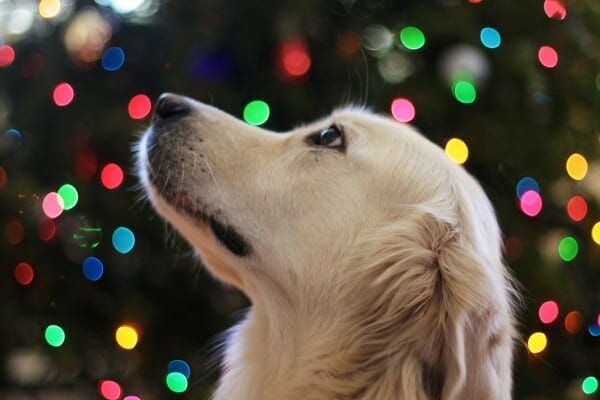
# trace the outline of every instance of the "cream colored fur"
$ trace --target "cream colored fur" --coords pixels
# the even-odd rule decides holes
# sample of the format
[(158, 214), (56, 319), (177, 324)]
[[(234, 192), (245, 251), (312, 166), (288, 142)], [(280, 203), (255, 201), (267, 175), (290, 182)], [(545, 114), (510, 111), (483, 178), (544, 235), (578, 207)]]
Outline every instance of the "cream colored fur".
[[(139, 174), (155, 207), (195, 247), (212, 275), (244, 292), (253, 304), (244, 320), (230, 331), (224, 352), (222, 377), (214, 395), (214, 400), (318, 400), (325, 399), (454, 400), (510, 399), (513, 339), (515, 335), (512, 306), (515, 292), (501, 257), (501, 237), (492, 207), (478, 183), (462, 168), (452, 163), (441, 150), (407, 125), (358, 109), (341, 109), (321, 121), (283, 133), (274, 133), (246, 124), (210, 106), (186, 99), (193, 107), (192, 114), (175, 123), (150, 128), (139, 143)], [(161, 195), (149, 175), (166, 175), (189, 203), (209, 214), (213, 213), (242, 234), (252, 246), (252, 254), (241, 258), (228, 251), (214, 236), (208, 224), (196, 220), (173, 207), (173, 200)], [(343, 128), (348, 142), (346, 152), (308, 146), (305, 137), (333, 124)], [(153, 146), (165, 146), (153, 160), (148, 155)], [(147, 144), (149, 135), (163, 135), (159, 143)]]

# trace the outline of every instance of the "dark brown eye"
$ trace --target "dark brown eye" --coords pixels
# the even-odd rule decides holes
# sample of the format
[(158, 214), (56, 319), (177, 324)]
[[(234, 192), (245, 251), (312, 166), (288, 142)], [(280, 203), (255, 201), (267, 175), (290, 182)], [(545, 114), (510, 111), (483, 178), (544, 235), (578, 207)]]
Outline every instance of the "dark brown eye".
[(309, 142), (314, 145), (319, 146), (331, 148), (343, 148), (345, 144), (343, 132), (341, 129), (334, 125), (317, 132), (309, 137)]

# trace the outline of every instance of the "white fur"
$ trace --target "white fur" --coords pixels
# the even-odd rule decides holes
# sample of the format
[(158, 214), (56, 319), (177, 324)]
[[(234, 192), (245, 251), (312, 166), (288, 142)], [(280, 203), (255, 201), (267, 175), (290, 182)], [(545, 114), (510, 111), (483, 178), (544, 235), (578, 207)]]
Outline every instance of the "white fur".
[[(214, 394), (214, 400), (427, 399), (511, 399), (514, 289), (501, 258), (501, 238), (493, 209), (478, 183), (462, 168), (452, 163), (441, 150), (410, 127), (360, 109), (345, 108), (318, 122), (279, 135), (246, 124), (214, 108), (188, 99), (193, 108), (192, 114), (179, 122), (149, 129), (140, 144), (139, 172), (155, 208), (197, 249), (208, 269), (219, 279), (243, 291), (253, 304), (245, 319), (229, 335), (223, 361), (223, 375)], [(229, 252), (214, 236), (209, 226), (175, 210), (171, 200), (163, 197), (148, 177), (150, 172), (166, 175), (201, 209), (218, 216), (242, 234), (252, 246), (252, 254), (241, 258)], [(343, 128), (348, 144), (345, 152), (308, 146), (306, 136), (334, 124)], [(164, 138), (155, 145), (165, 147), (153, 161), (148, 156), (147, 136), (154, 134)]]

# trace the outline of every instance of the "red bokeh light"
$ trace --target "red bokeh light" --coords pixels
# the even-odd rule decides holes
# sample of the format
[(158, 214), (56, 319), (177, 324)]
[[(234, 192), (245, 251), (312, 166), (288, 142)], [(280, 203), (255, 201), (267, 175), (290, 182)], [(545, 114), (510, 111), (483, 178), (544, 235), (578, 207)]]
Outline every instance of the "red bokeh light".
[(538, 51), (538, 60), (544, 67), (549, 68), (555, 68), (558, 64), (558, 55), (557, 51), (553, 48), (549, 46), (541, 46)]
[(53, 94), (53, 98), (54, 102), (57, 106), (62, 107), (69, 105), (73, 101), (74, 97), (74, 88), (68, 83), (64, 82), (57, 85), (54, 89)]
[(75, 169), (77, 174), (84, 180), (90, 180), (95, 174), (97, 170), (97, 157), (95, 153), (88, 150), (76, 152), (75, 161)]
[(550, 300), (545, 302), (541, 304), (538, 310), (538, 315), (541, 322), (545, 324), (550, 324), (554, 322), (558, 317), (559, 313), (559, 309), (558, 304), (554, 301)]
[(581, 328), (583, 324), (583, 319), (581, 313), (577, 311), (572, 311), (567, 314), (565, 318), (564, 323), (565, 328), (568, 333), (573, 334), (577, 333)]
[(122, 184), (124, 180), (124, 173), (121, 167), (114, 163), (110, 163), (102, 168), (100, 178), (101, 182), (104, 187), (110, 190), (118, 188)]
[(356, 33), (352, 31), (345, 31), (340, 33), (339, 33), (336, 39), (336, 47), (338, 52), (341, 56), (346, 58), (351, 57), (360, 51), (362, 43), (361, 37)]
[(577, 195), (570, 198), (567, 204), (567, 213), (569, 217), (574, 221), (578, 222), (584, 219), (587, 214), (588, 210), (588, 206), (586, 200), (582, 197)]
[(139, 94), (132, 97), (128, 105), (128, 112), (129, 116), (133, 119), (142, 119), (149, 115), (152, 105), (150, 98), (144, 94)]
[(3, 45), (1, 46), (0, 47), (0, 67), (6, 67), (10, 66), (13, 62), (15, 58), (15, 54), (14, 50), (11, 46), (7, 45)]
[(543, 5), (544, 11), (548, 18), (559, 20), (564, 20), (567, 15), (567, 10), (563, 2), (559, 0), (545, 0)]
[(277, 64), (281, 77), (288, 80), (302, 78), (307, 74), (311, 66), (311, 60), (308, 49), (303, 39), (291, 39), (283, 42), (279, 47)]
[(25, 231), (23, 226), (21, 222), (17, 220), (10, 220), (6, 226), (5, 232), (8, 242), (15, 245), (20, 243), (24, 237)]
[(107, 400), (116, 400), (120, 398), (121, 394), (121, 389), (120, 385), (116, 382), (111, 380), (104, 380), (99, 382), (99, 391), (102, 397)]
[(7, 181), (7, 177), (5, 169), (1, 166), (0, 167), (0, 189), (5, 185)]
[(38, 230), (37, 228), (39, 238), (44, 241), (48, 241), (52, 239), (56, 232), (56, 225), (51, 219), (45, 218), (39, 221), (38, 226)]
[(25, 286), (29, 285), (33, 280), (34, 276), (34, 271), (32, 267), (27, 263), (21, 261), (16, 267), (14, 271), (14, 276), (17, 282), (22, 285)]
[(474, 4), (478, 4), (482, 2), (484, 0), (468, 0), (468, 2)]

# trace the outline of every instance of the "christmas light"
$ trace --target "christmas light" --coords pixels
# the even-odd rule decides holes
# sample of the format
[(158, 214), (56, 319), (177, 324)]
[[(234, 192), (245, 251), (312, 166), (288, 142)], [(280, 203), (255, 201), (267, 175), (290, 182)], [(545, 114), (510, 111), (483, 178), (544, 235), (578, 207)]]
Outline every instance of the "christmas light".
[(528, 216), (533, 217), (537, 216), (541, 211), (543, 204), (542, 198), (539, 193), (533, 190), (528, 190), (521, 196), (519, 204), (522, 212)]
[(114, 163), (110, 163), (105, 165), (101, 171), (100, 178), (102, 185), (106, 188), (110, 190), (116, 189), (123, 183), (124, 179), (124, 173), (121, 167)]
[(268, 119), (270, 114), (270, 110), (269, 105), (265, 102), (261, 100), (253, 100), (246, 105), (243, 111), (243, 119), (249, 124), (258, 126), (264, 124)]
[(563, 261), (568, 262), (574, 260), (578, 254), (579, 248), (578, 244), (575, 238), (571, 237), (572, 236), (567, 236), (560, 241), (558, 247), (558, 251), (559, 255)]
[(128, 104), (128, 112), (129, 116), (133, 119), (142, 119), (148, 116), (152, 108), (152, 104), (150, 99), (147, 95), (143, 94), (138, 94), (131, 98)]
[(546, 349), (548, 342), (547, 337), (544, 333), (540, 332), (534, 332), (529, 338), (527, 342), (527, 346), (529, 350), (532, 354), (536, 354), (540, 353)]
[(532, 190), (538, 193), (540, 192), (540, 188), (538, 183), (534, 178), (526, 176), (519, 180), (516, 187), (516, 193), (518, 198), (521, 199), (521, 198), (525, 192)]
[(424, 46), (426, 41), (424, 33), (418, 28), (413, 26), (407, 26), (402, 29), (399, 34), (400, 40), (404, 47), (410, 50), (416, 50), (420, 49)]
[(43, 199), (42, 203), (42, 207), (43, 211), (47, 217), (52, 219), (56, 218), (61, 215), (64, 209), (64, 203), (62, 198), (55, 192), (49, 192)]
[(406, 123), (412, 121), (415, 117), (416, 113), (415, 108), (412, 102), (405, 98), (395, 98), (392, 102), (391, 107), (391, 111), (392, 115), (397, 121)]
[(559, 312), (559, 308), (557, 302), (553, 301), (552, 299), (541, 304), (538, 310), (538, 315), (541, 322), (545, 324), (550, 324), (554, 322), (558, 318)]
[(187, 390), (188, 382), (184, 374), (177, 372), (169, 372), (166, 377), (166, 385), (172, 392), (177, 393), (181, 393)]
[(117, 400), (120, 398), (122, 391), (121, 386), (117, 382), (110, 380), (104, 380), (99, 382), (99, 391), (102, 397), (107, 400)]
[(549, 68), (555, 68), (558, 64), (558, 55), (557, 51), (553, 48), (549, 46), (541, 46), (538, 51), (538, 60), (544, 67)]
[(189, 379), (191, 374), (191, 369), (189, 365), (186, 361), (179, 359), (169, 361), (167, 369), (169, 373), (172, 372), (178, 372), (184, 375), (186, 379)]
[(585, 157), (578, 153), (572, 153), (568, 158), (566, 162), (566, 169), (568, 174), (572, 179), (576, 180), (580, 180), (584, 179), (587, 174), (588, 170), (588, 165), (587, 161)]
[(102, 55), (101, 60), (102, 67), (107, 71), (115, 71), (119, 69), (123, 66), (125, 59), (125, 54), (122, 48), (118, 47), (111, 47), (106, 49)]
[(480, 32), (480, 40), (484, 46), (490, 49), (494, 49), (498, 48), (501, 44), (501, 38), (500, 34), (496, 29), (489, 27), (483, 27)]
[(85, 277), (89, 280), (94, 282), (100, 279), (104, 272), (104, 266), (101, 260), (95, 257), (90, 256), (85, 259), (82, 265), (82, 271)]
[(73, 185), (69, 184), (63, 184), (58, 190), (58, 195), (62, 198), (63, 202), (63, 206), (64, 210), (69, 210), (76, 206), (79, 197), (76, 189)]
[(447, 141), (445, 148), (445, 152), (451, 160), (457, 164), (463, 164), (467, 161), (469, 153), (468, 147), (464, 141), (458, 138), (452, 138)]
[(0, 68), (6, 67), (10, 66), (13, 62), (15, 58), (15, 52), (13, 48), (11, 46), (7, 45), (1, 45), (0, 48)]
[(125, 254), (131, 251), (135, 244), (135, 237), (133, 233), (130, 229), (121, 226), (116, 229), (113, 233), (112, 240), (113, 247), (120, 253)]
[(75, 93), (73, 87), (68, 83), (64, 82), (59, 84), (54, 88), (53, 93), (53, 99), (55, 104), (60, 107), (64, 107), (68, 105), (73, 101)]
[(576, 195), (572, 197), (568, 200), (567, 207), (567, 213), (569, 217), (574, 221), (578, 222), (584, 219), (587, 214), (588, 210), (588, 206), (586, 200), (581, 196)]
[(33, 281), (34, 275), (34, 271), (32, 267), (28, 263), (22, 262), (15, 267), (14, 274), (15, 279), (20, 285), (25, 286), (29, 285)]
[(45, 337), (46, 341), (50, 346), (54, 347), (58, 347), (62, 346), (65, 341), (66, 337), (65, 333), (62, 327), (55, 324), (51, 324), (46, 327), (45, 332)]
[(135, 328), (129, 325), (122, 325), (117, 328), (115, 334), (115, 338), (118, 345), (122, 348), (128, 350), (134, 349), (138, 342), (138, 334)]

